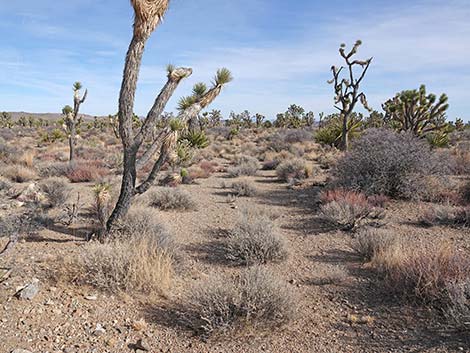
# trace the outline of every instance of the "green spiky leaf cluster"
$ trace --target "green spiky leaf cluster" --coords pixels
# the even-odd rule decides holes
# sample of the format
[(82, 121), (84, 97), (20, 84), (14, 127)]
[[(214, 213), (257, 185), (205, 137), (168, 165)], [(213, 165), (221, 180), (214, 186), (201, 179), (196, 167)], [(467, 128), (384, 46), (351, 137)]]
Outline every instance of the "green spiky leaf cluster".
[(215, 89), (220, 87), (228, 83), (233, 80), (231, 72), (226, 68), (222, 68), (217, 71), (212, 83), (213, 87), (209, 89), (205, 83), (201, 82), (197, 83), (193, 86), (192, 93), (190, 96), (186, 96), (181, 98), (178, 103), (178, 109), (180, 112), (184, 111), (194, 104), (199, 102), (208, 94)]
[(187, 141), (189, 144), (190, 148), (201, 149), (206, 148), (210, 143), (209, 139), (203, 131), (188, 131), (187, 133), (182, 136), (181, 140)]

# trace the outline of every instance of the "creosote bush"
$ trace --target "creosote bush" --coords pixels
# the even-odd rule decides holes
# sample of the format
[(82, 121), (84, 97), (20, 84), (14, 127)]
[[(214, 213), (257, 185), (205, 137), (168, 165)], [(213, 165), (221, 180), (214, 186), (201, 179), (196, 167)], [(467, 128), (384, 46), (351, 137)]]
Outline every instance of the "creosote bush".
[(276, 262), (284, 260), (288, 255), (287, 242), (280, 232), (279, 228), (265, 211), (255, 208), (246, 208), (241, 211), (238, 221), (235, 225), (230, 234), (225, 245), (225, 255), (227, 259), (233, 263), (241, 265), (263, 264), (269, 262)]
[(276, 169), (276, 173), (279, 179), (283, 180), (288, 182), (292, 180), (302, 180), (308, 178), (310, 174), (310, 171), (305, 160), (298, 158), (294, 159), (286, 160), (280, 163)]
[(253, 267), (242, 272), (240, 276), (234, 280), (228, 280), (224, 278), (212, 278), (194, 288), (188, 297), (188, 310), (192, 315), (192, 328), (199, 334), (205, 337), (209, 337), (241, 330), (248, 330), (250, 334), (257, 330), (266, 330), (276, 328), (286, 324), (295, 318), (297, 310), (297, 302), (294, 295), (285, 282), (281, 280), (263, 268)]
[(250, 156), (243, 156), (245, 155), (236, 157), (235, 162), (235, 166), (228, 168), (227, 171), (230, 177), (247, 176), (251, 176), (256, 175), (259, 169), (260, 169), (260, 165), (258, 159)]
[(369, 129), (352, 145), (352, 150), (339, 160), (333, 171), (338, 186), (361, 191), (369, 195), (376, 194), (385, 195), (394, 198), (418, 198), (427, 192), (427, 186), (423, 181), (423, 176), (439, 173), (439, 169), (434, 162), (434, 157), (427, 143), (410, 134), (404, 133), (400, 134), (386, 129)]
[(154, 210), (143, 208), (136, 208), (130, 210), (127, 216), (122, 220), (119, 230), (105, 243), (92, 242), (84, 246), (79, 256), (71, 260), (68, 266), (64, 266), (64, 272), (79, 283), (91, 285), (101, 290), (110, 292), (131, 291), (140, 291), (151, 294), (160, 294), (169, 288), (174, 260), (174, 242), (165, 228), (156, 222), (156, 216)]
[(66, 179), (65, 180), (61, 178), (55, 177), (51, 177), (53, 178), (48, 178), (41, 181), (39, 185), (41, 189), (41, 191), (45, 194), (50, 207), (55, 207), (63, 205), (67, 200), (71, 192), (71, 188)]
[(162, 210), (192, 210), (196, 209), (196, 204), (192, 197), (190, 193), (184, 190), (177, 188), (157, 188), (150, 193), (148, 197), (150, 206), (158, 208)]

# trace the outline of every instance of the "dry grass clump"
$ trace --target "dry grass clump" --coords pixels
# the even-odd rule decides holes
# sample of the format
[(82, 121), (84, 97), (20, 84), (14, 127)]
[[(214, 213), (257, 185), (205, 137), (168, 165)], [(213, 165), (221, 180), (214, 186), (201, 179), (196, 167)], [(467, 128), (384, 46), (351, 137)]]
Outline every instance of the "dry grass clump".
[(73, 163), (72, 163), (67, 171), (66, 176), (72, 183), (76, 183), (97, 181), (103, 177), (108, 174), (108, 170), (102, 166), (102, 164), (98, 161), (78, 161)]
[(286, 160), (295, 158), (293, 154), (288, 151), (284, 150), (283, 151), (277, 152), (267, 151), (263, 156), (263, 160), (262, 169), (265, 170), (275, 170), (279, 165), (281, 163)]
[(71, 192), (71, 188), (67, 181), (63, 179), (54, 177), (42, 180), (39, 184), (41, 190), (45, 195), (47, 199), (48, 203), (50, 207), (56, 207), (64, 204), (67, 200)]
[(10, 166), (6, 166), (1, 172), (2, 176), (9, 179), (14, 182), (20, 183), (27, 182), (33, 180), (37, 177), (37, 173), (34, 169), (21, 165), (12, 165)]
[[(438, 245), (440, 246), (428, 247), (422, 246), (418, 248), (407, 247), (401, 249), (403, 254), (399, 257), (395, 256), (395, 260), (382, 267), (386, 283), (390, 288), (412, 299), (415, 299), (427, 303), (442, 305), (446, 300), (446, 286), (452, 283), (460, 283), (469, 279), (470, 271), (470, 263), (467, 257), (459, 253), (451, 247), (446, 245)], [(388, 256), (387, 252), (383, 252), (383, 256)]]
[(238, 221), (235, 225), (229, 236), (225, 245), (225, 255), (226, 259), (236, 264), (243, 265), (263, 264), (269, 262), (278, 262), (287, 258), (288, 254), (288, 246), (286, 241), (280, 232), (279, 228), (266, 212), (255, 208), (245, 208), (240, 214)]
[(361, 258), (367, 261), (370, 261), (381, 255), (385, 252), (388, 252), (397, 247), (400, 246), (399, 239), (395, 235), (391, 234), (384, 230), (381, 230), (366, 228), (359, 231), (352, 240), (350, 246)]
[(294, 295), (285, 282), (281, 280), (263, 268), (255, 267), (244, 271), (234, 280), (223, 278), (212, 278), (194, 288), (187, 299), (188, 309), (192, 316), (191, 326), (200, 335), (207, 337), (243, 330), (247, 333), (253, 333), (257, 330), (267, 330), (283, 326), (295, 318), (297, 311), (297, 302)]
[(178, 188), (158, 188), (149, 193), (149, 205), (163, 210), (193, 210), (197, 208), (196, 203), (189, 192), (182, 190)]
[(345, 231), (350, 231), (357, 227), (360, 223), (362, 221), (366, 219), (380, 218), (382, 215), (382, 210), (373, 205), (364, 194), (357, 192), (340, 189), (335, 189), (322, 194), (321, 197), (323, 203), (320, 208), (320, 214), (325, 220)]
[(168, 289), (170, 284), (175, 253), (172, 239), (167, 230), (155, 221), (155, 213), (148, 209), (138, 208), (131, 210), (121, 223), (121, 227), (112, 239), (104, 243), (93, 242), (84, 246), (80, 254), (64, 269), (79, 283), (91, 285), (99, 289), (110, 292), (131, 291), (140, 291), (151, 294), (152, 292), (161, 293)]
[(255, 176), (260, 168), (260, 165), (258, 159), (250, 156), (246, 156), (242, 155), (244, 156), (239, 156), (235, 158), (235, 166), (228, 168), (227, 171), (230, 177), (247, 176)]
[(255, 186), (254, 182), (247, 179), (243, 179), (235, 181), (231, 184), (231, 187), (235, 192), (237, 196), (242, 197), (251, 197), (256, 195), (257, 194), (257, 190)]
[(276, 173), (279, 179), (289, 182), (293, 180), (302, 180), (308, 178), (310, 174), (310, 169), (309, 169), (306, 161), (299, 158), (294, 159), (286, 160), (279, 164), (276, 169)]
[(429, 227), (434, 226), (440, 225), (456, 227), (463, 226), (470, 226), (470, 207), (454, 207), (446, 205), (433, 205), (425, 209), (420, 216), (419, 222), (424, 225)]

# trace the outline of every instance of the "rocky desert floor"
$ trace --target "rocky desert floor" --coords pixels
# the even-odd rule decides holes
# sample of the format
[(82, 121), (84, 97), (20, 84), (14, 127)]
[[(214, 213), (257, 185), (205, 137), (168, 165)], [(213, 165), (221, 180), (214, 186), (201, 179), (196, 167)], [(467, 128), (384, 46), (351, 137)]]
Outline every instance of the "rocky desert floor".
[[(2, 267), (12, 269), (11, 275), (0, 284), (0, 351), (7, 352), (20, 348), (36, 352), (130, 352), (139, 349), (139, 342), (150, 352), (453, 352), (470, 350), (469, 334), (456, 332), (447, 327), (428, 310), (410, 305), (388, 295), (376, 285), (368, 266), (355, 256), (349, 246), (351, 235), (338, 231), (325, 230), (321, 221), (315, 215), (321, 182), (315, 182), (295, 188), (288, 188), (277, 180), (273, 171), (261, 171), (258, 176), (251, 177), (259, 191), (256, 197), (228, 200), (227, 190), (220, 185), (227, 180), (225, 173), (214, 174), (211, 178), (198, 180), (197, 184), (178, 186), (191, 192), (197, 202), (197, 210), (185, 212), (161, 212), (160, 219), (177, 239), (181, 256), (172, 287), (166, 295), (148, 302), (144, 293), (111, 295), (86, 287), (81, 287), (55, 280), (54, 272), (58, 271), (61, 258), (73, 256), (82, 247), (86, 246), (81, 229), (47, 229), (34, 236), (24, 238), (2, 262)], [(217, 256), (217, 244), (234, 222), (239, 208), (251, 203), (268, 208), (279, 216), (278, 221), (290, 245), (288, 261), (268, 266), (287, 282), (298, 295), (300, 311), (297, 320), (281, 330), (205, 342), (178, 324), (174, 317), (185, 290), (194, 283), (214, 274), (228, 276), (239, 269), (224, 263)], [(418, 213), (417, 205), (394, 201), (386, 210), (385, 226), (405, 237), (412, 238), (418, 244), (423, 241), (439, 242), (450, 239), (463, 251), (470, 252), (469, 231), (436, 227), (429, 229), (415, 226)], [(21, 300), (14, 296), (17, 288), (27, 284), (34, 278), (39, 279), (39, 293), (31, 300)], [(344, 268), (346, 276), (338, 281), (327, 280), (338, 267)]]

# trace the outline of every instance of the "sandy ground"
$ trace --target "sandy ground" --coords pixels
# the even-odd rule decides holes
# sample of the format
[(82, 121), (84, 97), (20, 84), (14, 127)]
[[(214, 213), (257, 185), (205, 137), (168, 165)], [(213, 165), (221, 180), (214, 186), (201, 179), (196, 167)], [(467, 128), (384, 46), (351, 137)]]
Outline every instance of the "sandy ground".
[[(81, 232), (67, 229), (47, 230), (18, 244), (11, 254), (1, 263), (1, 267), (13, 267), (13, 273), (8, 280), (0, 284), (0, 352), (9, 352), (17, 347), (35, 352), (132, 352), (135, 343), (142, 338), (150, 348), (150, 352), (355, 352), (447, 352), (470, 351), (470, 337), (466, 334), (452, 331), (430, 311), (410, 305), (406, 306), (397, 298), (392, 298), (375, 285), (371, 271), (349, 249), (350, 235), (339, 231), (328, 230), (316, 216), (318, 187), (313, 184), (291, 189), (276, 180), (273, 171), (263, 171), (253, 178), (260, 193), (255, 198), (237, 198), (234, 204), (227, 201), (227, 190), (221, 188), (221, 182), (229, 181), (223, 173), (215, 174), (208, 179), (198, 180), (197, 184), (179, 186), (193, 193), (199, 210), (186, 212), (161, 212), (160, 219), (171, 231), (180, 245), (181, 263), (178, 267), (173, 286), (166, 297), (149, 304), (144, 295), (128, 295), (112, 296), (97, 292), (92, 288), (77, 287), (66, 283), (57, 283), (50, 278), (57, 266), (57, 259), (64, 256), (72, 256), (86, 243), (80, 238)], [(204, 342), (176, 324), (173, 315), (186, 289), (207, 277), (216, 274), (229, 277), (240, 269), (219, 261), (214, 250), (235, 221), (240, 208), (248, 204), (257, 204), (279, 215), (278, 221), (290, 245), (290, 255), (287, 261), (267, 266), (291, 285), (299, 298), (300, 313), (296, 321), (276, 332)], [(397, 202), (390, 205), (386, 212), (385, 226), (412, 240), (439, 242), (449, 238), (464, 251), (470, 251), (468, 231), (437, 227), (424, 229), (414, 225), (419, 211), (415, 205)], [(22, 301), (13, 297), (16, 287), (25, 284), (34, 277), (40, 278), (41, 288), (39, 294), (31, 301)], [(348, 276), (338, 284), (320, 284), (334, 266), (343, 266)], [(351, 315), (372, 317), (367, 324), (351, 323)], [(101, 336), (94, 334), (97, 323), (106, 330)], [(85, 299), (96, 294), (97, 300)]]

